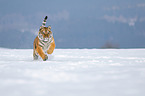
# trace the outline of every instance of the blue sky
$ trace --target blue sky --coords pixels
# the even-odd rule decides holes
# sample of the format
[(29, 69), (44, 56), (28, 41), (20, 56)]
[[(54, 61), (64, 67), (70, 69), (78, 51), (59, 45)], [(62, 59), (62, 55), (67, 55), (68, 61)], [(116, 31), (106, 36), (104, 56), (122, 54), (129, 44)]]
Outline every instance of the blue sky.
[[(0, 0), (0, 33), (4, 33), (0, 37), (0, 47), (19, 48), (32, 48), (33, 40), (37, 34), (40, 27), (43, 19), (47, 14), (48, 18), (47, 25), (51, 25), (54, 36), (56, 42), (57, 48), (99, 48), (106, 47), (109, 43), (112, 47), (125, 48), (145, 48), (145, 30), (144, 26), (145, 22), (145, 1), (143, 0), (87, 0), (89, 1), (81, 0), (40, 0), (15, 0), (11, 1), (5, 0)], [(11, 40), (16, 43), (12, 44), (10, 42)], [(7, 41), (3, 39), (8, 38)], [(20, 44), (21, 46), (16, 45)], [(9, 36), (6, 34), (10, 34)]]

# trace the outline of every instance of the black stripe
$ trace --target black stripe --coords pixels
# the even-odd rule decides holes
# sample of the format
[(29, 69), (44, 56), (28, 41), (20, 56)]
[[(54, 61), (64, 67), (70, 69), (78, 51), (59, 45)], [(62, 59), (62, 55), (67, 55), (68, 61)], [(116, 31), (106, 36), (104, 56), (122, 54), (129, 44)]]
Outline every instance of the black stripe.
[(45, 45), (40, 39), (39, 42), (43, 45)]
[(35, 50), (37, 47), (35, 42), (35, 44)]
[(39, 46), (43, 48), (44, 47), (39, 44)]

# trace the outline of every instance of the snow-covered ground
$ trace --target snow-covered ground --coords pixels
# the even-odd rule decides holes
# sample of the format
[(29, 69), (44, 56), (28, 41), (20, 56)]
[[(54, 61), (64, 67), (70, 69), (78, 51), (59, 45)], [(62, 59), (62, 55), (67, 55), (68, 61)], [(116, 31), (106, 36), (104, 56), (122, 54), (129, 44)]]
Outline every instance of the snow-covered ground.
[(49, 56), (49, 60), (43, 62), (41, 58), (37, 61), (33, 61), (32, 52), (34, 51), (31, 49), (6, 49), (0, 48), (0, 96), (145, 96), (145, 49), (56, 49), (53, 54)]

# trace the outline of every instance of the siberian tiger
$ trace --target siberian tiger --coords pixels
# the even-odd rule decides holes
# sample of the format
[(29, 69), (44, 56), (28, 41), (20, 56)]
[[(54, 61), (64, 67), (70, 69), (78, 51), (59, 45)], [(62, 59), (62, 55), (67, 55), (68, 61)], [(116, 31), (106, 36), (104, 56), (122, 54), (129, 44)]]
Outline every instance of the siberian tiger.
[(39, 55), (43, 60), (44, 61), (46, 61), (48, 59), (48, 55), (47, 57), (46, 53), (51, 54), (52, 54), (55, 48), (55, 43), (51, 29), (51, 26), (45, 27), (46, 22), (47, 18), (47, 16), (46, 16), (43, 21), (42, 26), (40, 27), (38, 35), (35, 39), (33, 45), (33, 56), (34, 60), (37, 60)]

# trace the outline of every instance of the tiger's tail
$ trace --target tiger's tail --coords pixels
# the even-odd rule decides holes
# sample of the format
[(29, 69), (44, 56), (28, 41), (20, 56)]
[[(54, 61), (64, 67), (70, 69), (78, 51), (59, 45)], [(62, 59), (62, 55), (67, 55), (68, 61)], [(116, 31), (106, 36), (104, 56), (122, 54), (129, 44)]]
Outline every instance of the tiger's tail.
[(40, 26), (40, 31), (42, 27), (45, 27), (46, 23), (48, 17), (46, 16), (43, 21), (42, 24), (42, 26)]
[(46, 23), (48, 17), (46, 16), (43, 21), (42, 26), (43, 27), (45, 27)]

